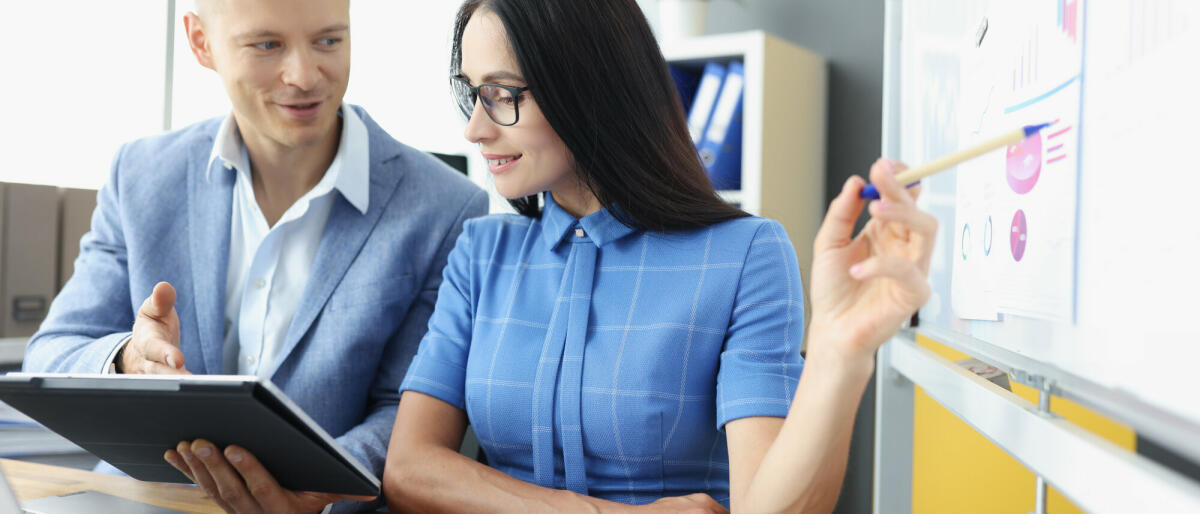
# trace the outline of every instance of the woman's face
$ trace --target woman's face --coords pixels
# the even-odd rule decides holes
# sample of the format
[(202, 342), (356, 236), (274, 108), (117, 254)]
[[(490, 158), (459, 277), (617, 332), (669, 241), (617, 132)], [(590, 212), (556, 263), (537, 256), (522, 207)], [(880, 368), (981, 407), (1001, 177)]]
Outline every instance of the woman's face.
[[(554, 191), (556, 200), (565, 192), (579, 188), (572, 171), (573, 160), (569, 151), (545, 118), (529, 91), (524, 91), (517, 100), (519, 119), (514, 126), (501, 126), (492, 121), (480, 101), (476, 101), (464, 134), (469, 141), (478, 144), (494, 179), (497, 190), (504, 197), (514, 199), (549, 190)], [(480, 9), (470, 18), (463, 33), (461, 47), (461, 67), (463, 77), (473, 86), (486, 83), (523, 87), (527, 85), (512, 54), (505, 30), (499, 18), (489, 10)]]

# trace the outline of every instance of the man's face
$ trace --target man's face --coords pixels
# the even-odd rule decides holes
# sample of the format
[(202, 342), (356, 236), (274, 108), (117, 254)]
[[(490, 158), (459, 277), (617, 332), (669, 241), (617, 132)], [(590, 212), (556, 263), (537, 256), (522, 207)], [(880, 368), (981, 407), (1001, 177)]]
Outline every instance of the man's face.
[(239, 129), (248, 144), (266, 144), (283, 151), (317, 145), (336, 135), (338, 111), (347, 86), (350, 64), (349, 0), (201, 0), (199, 17), (186, 19), (189, 41), (200, 63), (218, 72), (230, 97)]

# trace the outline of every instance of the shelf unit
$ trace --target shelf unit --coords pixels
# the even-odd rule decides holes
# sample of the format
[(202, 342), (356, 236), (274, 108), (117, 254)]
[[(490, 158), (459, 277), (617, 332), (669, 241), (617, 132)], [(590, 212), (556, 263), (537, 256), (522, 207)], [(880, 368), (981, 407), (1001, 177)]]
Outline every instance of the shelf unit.
[(719, 192), (726, 201), (737, 204), (749, 213), (777, 220), (785, 227), (796, 251), (806, 286), (810, 278), (812, 243), (824, 213), (827, 75), (826, 60), (815, 53), (761, 31), (751, 31), (698, 37), (659, 43), (669, 64), (700, 71), (708, 60), (725, 63), (741, 59), (745, 70), (743, 117), (741, 190)]
[(29, 339), (28, 337), (17, 337), (15, 338), (0, 338), (0, 368), (5, 367), (19, 367), (23, 360), (25, 349)]

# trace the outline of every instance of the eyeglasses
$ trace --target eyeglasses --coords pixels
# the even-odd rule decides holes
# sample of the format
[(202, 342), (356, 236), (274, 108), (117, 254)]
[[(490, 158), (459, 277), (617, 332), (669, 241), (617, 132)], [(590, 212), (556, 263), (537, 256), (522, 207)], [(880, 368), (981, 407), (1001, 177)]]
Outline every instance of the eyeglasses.
[(463, 77), (453, 77), (451, 83), (460, 108), (465, 117), (469, 119), (473, 113), (476, 100), (480, 100), (490, 119), (497, 124), (503, 126), (510, 126), (516, 124), (519, 119), (518, 105), (525, 99), (521, 94), (530, 88), (487, 83), (473, 86)]

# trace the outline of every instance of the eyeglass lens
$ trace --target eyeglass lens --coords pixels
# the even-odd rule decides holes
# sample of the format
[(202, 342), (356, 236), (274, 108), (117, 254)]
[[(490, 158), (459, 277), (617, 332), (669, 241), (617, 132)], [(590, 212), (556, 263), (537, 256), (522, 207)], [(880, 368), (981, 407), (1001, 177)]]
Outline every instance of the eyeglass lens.
[[(481, 85), (478, 89), (480, 99), (484, 109), (492, 120), (501, 125), (509, 125), (515, 123), (517, 119), (517, 112), (516, 101), (511, 92), (504, 88), (491, 85)], [(462, 109), (465, 115), (469, 117), (473, 111), (476, 98), (471, 87), (463, 85), (461, 95)]]

